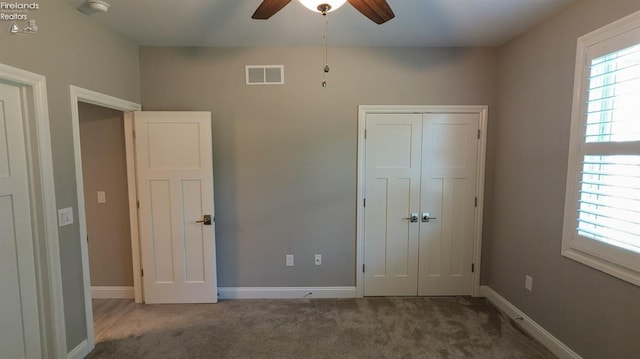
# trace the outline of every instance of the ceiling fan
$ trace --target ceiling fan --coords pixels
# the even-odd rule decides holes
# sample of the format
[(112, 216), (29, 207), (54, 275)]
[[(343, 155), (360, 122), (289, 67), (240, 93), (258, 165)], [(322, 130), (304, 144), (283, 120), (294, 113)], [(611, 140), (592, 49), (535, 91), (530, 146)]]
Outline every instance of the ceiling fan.
[[(377, 24), (382, 24), (394, 18), (395, 15), (386, 0), (347, 0), (353, 7), (365, 16)], [(266, 20), (275, 14), (293, 0), (263, 0), (251, 18), (255, 19)], [(316, 3), (318, 12), (325, 13), (336, 8), (345, 2), (344, 0), (340, 1), (329, 1), (325, 0), (305, 1), (300, 1), (311, 10), (315, 10), (307, 3)], [(336, 6), (332, 6), (331, 3), (340, 3)]]

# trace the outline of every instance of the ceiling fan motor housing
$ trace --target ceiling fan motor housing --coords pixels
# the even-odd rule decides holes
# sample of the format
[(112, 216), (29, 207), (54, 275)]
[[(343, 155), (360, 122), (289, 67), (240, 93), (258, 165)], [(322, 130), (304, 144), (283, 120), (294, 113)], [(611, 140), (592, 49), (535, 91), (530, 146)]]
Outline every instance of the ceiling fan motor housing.
[(330, 4), (326, 3), (322, 3), (324, 4), (319, 4), (317, 8), (323, 15), (326, 15), (331, 9), (332, 8)]

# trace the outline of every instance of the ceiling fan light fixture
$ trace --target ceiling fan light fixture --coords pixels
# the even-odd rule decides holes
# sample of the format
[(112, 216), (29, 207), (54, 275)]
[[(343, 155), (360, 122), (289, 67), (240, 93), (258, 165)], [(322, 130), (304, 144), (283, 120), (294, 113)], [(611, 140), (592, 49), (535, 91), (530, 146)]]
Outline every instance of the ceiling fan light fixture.
[(328, 12), (336, 10), (342, 6), (348, 0), (299, 0), (300, 3), (310, 10), (319, 13), (323, 13), (324, 4), (329, 6)]

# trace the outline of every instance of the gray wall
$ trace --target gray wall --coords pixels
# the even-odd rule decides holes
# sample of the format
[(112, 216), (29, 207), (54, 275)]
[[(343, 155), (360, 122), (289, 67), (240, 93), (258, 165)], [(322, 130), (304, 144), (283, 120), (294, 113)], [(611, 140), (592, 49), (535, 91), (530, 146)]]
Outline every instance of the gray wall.
[[(123, 112), (85, 103), (79, 103), (79, 111), (85, 207), (87, 226), (89, 260), (92, 286), (133, 286), (133, 277), (127, 175)], [(97, 191), (105, 191), (106, 203), (98, 203)]]
[[(492, 117), (495, 150), (491, 205), (487, 207), (483, 255), (483, 281), (585, 358), (626, 358), (637, 357), (640, 347), (637, 333), (640, 322), (640, 288), (593, 269), (560, 255), (571, 113), (576, 42), (578, 37), (634, 11), (640, 10), (640, 3), (636, 0), (580, 0), (536, 28), (513, 40), (499, 50), (498, 105)], [(524, 290), (524, 274), (534, 277), (533, 292)]]
[(139, 103), (139, 76), (138, 47), (102, 27), (61, 0), (39, 1), (40, 9), (29, 13), (35, 19), (39, 28), (38, 33), (30, 36), (9, 35), (5, 27), (0, 33), (0, 63), (37, 73), (47, 77), (47, 85), (57, 208), (73, 207), (76, 218), (73, 225), (59, 228), (59, 233), (67, 341), (67, 348), (72, 349), (86, 339), (79, 228), (77, 221), (77, 204), (69, 88), (71, 84)]
[[(57, 207), (77, 207), (68, 85), (72, 84), (139, 103), (141, 88), (145, 110), (212, 110), (216, 186), (218, 261), (221, 286), (290, 286), (351, 285), (355, 284), (356, 109), (358, 104), (489, 104), (490, 123), (482, 282), (492, 287), (584, 357), (633, 357), (640, 349), (635, 333), (640, 319), (640, 289), (560, 256), (564, 191), (576, 37), (640, 8), (636, 0), (577, 0), (574, 5), (499, 49), (331, 49), (329, 88), (320, 88), (322, 53), (318, 48), (236, 49), (142, 48), (139, 66), (137, 47), (108, 31), (60, 0), (47, 0), (34, 13), (40, 32), (32, 36), (15, 36), (0, 32), (0, 62), (47, 76)], [(77, 224), (59, 229), (68, 348), (73, 348), (86, 338), (79, 231)], [(244, 86), (244, 64), (285, 64), (285, 86)], [(534, 276), (534, 292), (524, 292), (524, 273)], [(296, 254), (296, 268), (284, 267), (284, 253)], [(322, 267), (312, 266), (314, 252), (324, 254)]]
[[(143, 110), (207, 110), (212, 112), (213, 130), (218, 274), (220, 286), (355, 286), (355, 264), (357, 109), (358, 104), (481, 104), (494, 105), (496, 51), (492, 49), (331, 48), (329, 86), (322, 89), (322, 50), (318, 48), (282, 48), (222, 49), (142, 47), (140, 57)], [(285, 64), (285, 85), (249, 86), (244, 84), (244, 65)], [(288, 253), (296, 255), (295, 267), (285, 267), (285, 257)], [(323, 266), (313, 266), (314, 253), (323, 254)]]

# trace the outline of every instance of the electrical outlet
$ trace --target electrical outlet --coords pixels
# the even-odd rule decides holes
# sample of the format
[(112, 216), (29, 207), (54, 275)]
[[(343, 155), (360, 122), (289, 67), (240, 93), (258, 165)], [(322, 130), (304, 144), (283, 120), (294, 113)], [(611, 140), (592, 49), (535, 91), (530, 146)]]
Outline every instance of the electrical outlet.
[(527, 275), (525, 275), (525, 289), (529, 291), (532, 291), (533, 282), (533, 278), (531, 276)]
[(294, 256), (292, 255), (286, 255), (286, 266), (294, 266)]
[(318, 254), (316, 254), (315, 257), (315, 265), (318, 266), (322, 265), (322, 255)]

